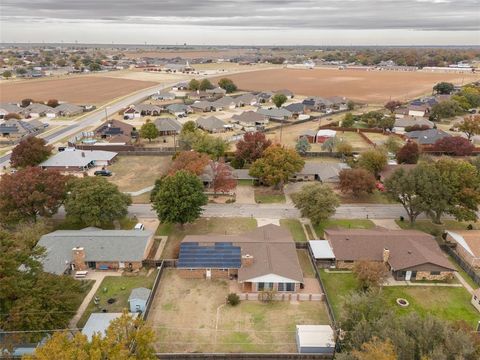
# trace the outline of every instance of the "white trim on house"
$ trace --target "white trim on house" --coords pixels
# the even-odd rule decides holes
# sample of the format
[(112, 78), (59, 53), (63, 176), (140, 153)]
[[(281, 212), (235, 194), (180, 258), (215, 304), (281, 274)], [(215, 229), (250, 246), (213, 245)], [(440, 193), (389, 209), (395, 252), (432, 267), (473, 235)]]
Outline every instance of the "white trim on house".
[(298, 281), (294, 280), (284, 277), (271, 273), (271, 274), (264, 275), (257, 277), (249, 279), (244, 280), (243, 282), (262, 283), (301, 283)]

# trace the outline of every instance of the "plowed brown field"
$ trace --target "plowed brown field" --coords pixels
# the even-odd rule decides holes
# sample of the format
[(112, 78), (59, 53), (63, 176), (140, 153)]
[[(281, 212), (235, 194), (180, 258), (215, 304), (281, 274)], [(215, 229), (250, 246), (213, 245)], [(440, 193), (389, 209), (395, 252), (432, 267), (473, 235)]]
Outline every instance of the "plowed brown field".
[(430, 92), (434, 84), (443, 81), (447, 81), (456, 84), (466, 83), (480, 79), (480, 74), (459, 74), (412, 72), (376, 71), (354, 70), (320, 69), (307, 70), (301, 69), (276, 69), (229, 75), (229, 76), (242, 90), (267, 90), (288, 89), (299, 95), (312, 96), (343, 96), (358, 101), (370, 103), (383, 103), (390, 99), (405, 100)]
[(23, 99), (28, 98), (41, 101), (46, 101), (50, 99), (56, 99), (77, 104), (100, 104), (124, 95), (158, 84), (159, 83), (148, 81), (142, 81), (95, 76), (79, 76), (69, 78), (55, 79), (28, 80), (8, 83), (4, 82), (0, 84), (0, 103), (11, 102), (18, 102)]

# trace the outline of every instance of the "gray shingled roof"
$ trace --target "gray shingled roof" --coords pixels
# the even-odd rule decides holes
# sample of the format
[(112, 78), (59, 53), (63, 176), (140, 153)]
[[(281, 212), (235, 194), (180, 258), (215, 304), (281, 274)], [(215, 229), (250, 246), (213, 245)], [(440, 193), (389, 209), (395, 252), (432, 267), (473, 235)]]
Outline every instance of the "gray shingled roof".
[(42, 260), (45, 271), (57, 274), (61, 274), (65, 271), (72, 259), (72, 249), (75, 247), (83, 247), (85, 252), (85, 261), (122, 261), (127, 262), (143, 260), (152, 232), (148, 231), (128, 230), (96, 230), (88, 228), (81, 230), (59, 230), (42, 236), (39, 240), (38, 245), (46, 248), (46, 257)]
[(451, 136), (451, 135), (442, 130), (432, 129), (428, 129), (430, 130), (417, 131), (413, 131), (405, 134), (408, 138), (416, 140), (419, 144), (424, 145), (430, 145), (443, 138)]
[(264, 115), (271, 118), (287, 118), (293, 116), (292, 112), (289, 111), (284, 108), (280, 108), (266, 109), (262, 108), (258, 109), (257, 113)]
[(136, 288), (132, 289), (131, 293), (128, 300), (129, 301), (136, 299), (144, 300), (147, 301), (150, 295), (151, 291), (150, 289), (142, 287), (138, 287), (140, 288)]
[(225, 123), (221, 120), (216, 117), (212, 116), (204, 118), (202, 117), (197, 119), (196, 122), (199, 127), (208, 131), (213, 131), (223, 129), (225, 125)]
[(116, 152), (105, 151), (101, 150), (75, 150), (73, 151), (66, 151), (60, 152), (52, 156), (48, 159), (40, 164), (39, 166), (44, 167), (84, 167), (92, 162), (99, 161), (109, 161), (113, 159), (117, 154)]
[(154, 122), (158, 130), (158, 131), (162, 132), (173, 131), (180, 132), (182, 125), (176, 119), (170, 118), (157, 118)]

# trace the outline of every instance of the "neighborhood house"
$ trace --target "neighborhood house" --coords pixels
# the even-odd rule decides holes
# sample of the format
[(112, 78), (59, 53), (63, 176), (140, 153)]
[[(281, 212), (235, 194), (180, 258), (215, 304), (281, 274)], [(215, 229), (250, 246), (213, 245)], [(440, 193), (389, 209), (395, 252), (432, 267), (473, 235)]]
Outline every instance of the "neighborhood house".
[(92, 167), (99, 166), (106, 166), (112, 163), (117, 154), (116, 152), (97, 150), (86, 150), (68, 149), (53, 155), (48, 159), (40, 164), (38, 165), (45, 169), (53, 169), (67, 171), (84, 171)]
[(447, 241), (456, 245), (455, 251), (471, 266), (476, 268), (480, 268), (480, 230), (469, 230), (463, 231), (458, 230), (454, 231), (447, 231), (446, 241)]
[(220, 235), (216, 234), (202, 235), (188, 235), (181, 241), (179, 258), (177, 267), (184, 278), (213, 279), (236, 279), (241, 286), (243, 292), (257, 292), (270, 290), (281, 292), (298, 292), (304, 283), (301, 267), (298, 260), (294, 241), (289, 231), (275, 225), (270, 224), (258, 228), (250, 232), (239, 235)]

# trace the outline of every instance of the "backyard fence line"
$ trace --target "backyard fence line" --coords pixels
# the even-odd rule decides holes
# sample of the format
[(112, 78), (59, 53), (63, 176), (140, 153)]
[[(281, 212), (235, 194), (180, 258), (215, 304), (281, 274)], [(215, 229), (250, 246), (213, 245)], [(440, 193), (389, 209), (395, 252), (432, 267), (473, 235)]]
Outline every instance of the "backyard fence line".
[(163, 262), (162, 260), (162, 262), (158, 268), (158, 271), (154, 281), (154, 284), (151, 291), (146, 303), (145, 310), (141, 315), (144, 320), (146, 320), (148, 316), (151, 309), (152, 304), (159, 286), (164, 267)]
[(269, 360), (286, 359), (297, 360), (295, 359), (304, 360), (329, 360), (333, 359), (333, 354), (310, 354), (288, 353), (157, 353), (156, 355), (158, 359), (166, 360), (187, 359), (216, 359), (227, 360)]
[(439, 246), (451, 256), (455, 261), (471, 278), (479, 287), (480, 285), (480, 277), (471, 265), (469, 264), (457, 254), (453, 248), (447, 245), (444, 244)]

